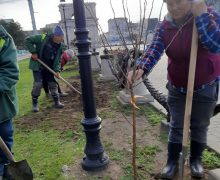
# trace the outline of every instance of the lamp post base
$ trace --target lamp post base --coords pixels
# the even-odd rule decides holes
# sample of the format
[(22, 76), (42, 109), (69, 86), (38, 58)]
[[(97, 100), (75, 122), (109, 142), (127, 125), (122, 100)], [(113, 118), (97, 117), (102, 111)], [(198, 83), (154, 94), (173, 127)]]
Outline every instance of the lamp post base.
[(102, 156), (102, 157), (96, 159), (92, 159), (87, 156), (86, 155), (83, 159), (82, 165), (82, 168), (87, 171), (97, 171), (102, 170), (106, 168), (109, 162), (109, 157), (104, 153)]

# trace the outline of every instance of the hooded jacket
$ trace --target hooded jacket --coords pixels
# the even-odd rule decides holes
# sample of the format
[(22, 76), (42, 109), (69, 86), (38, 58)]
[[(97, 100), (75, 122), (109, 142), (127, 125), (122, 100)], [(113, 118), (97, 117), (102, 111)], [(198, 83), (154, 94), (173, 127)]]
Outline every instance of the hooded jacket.
[(16, 91), (16, 83), (18, 82), (19, 76), (19, 70), (17, 60), (17, 55), (16, 50), (13, 39), (12, 38), (0, 24), (0, 123), (11, 119), (17, 114), (18, 110)]
[[(53, 35), (50, 35), (42, 34), (40, 35), (36, 35), (27, 37), (25, 40), (25, 44), (30, 53), (35, 54), (37, 54), (40, 59), (44, 61), (44, 59), (42, 59), (45, 46), (46, 46), (46, 44)], [(55, 57), (51, 68), (56, 72), (59, 72), (61, 69), (60, 64), (61, 66), (61, 56), (65, 48), (64, 44), (62, 42), (61, 44), (58, 50), (57, 49), (56, 57)], [(39, 62), (31, 60), (30, 59), (29, 68), (34, 71), (39, 71), (40, 67), (41, 66)]]

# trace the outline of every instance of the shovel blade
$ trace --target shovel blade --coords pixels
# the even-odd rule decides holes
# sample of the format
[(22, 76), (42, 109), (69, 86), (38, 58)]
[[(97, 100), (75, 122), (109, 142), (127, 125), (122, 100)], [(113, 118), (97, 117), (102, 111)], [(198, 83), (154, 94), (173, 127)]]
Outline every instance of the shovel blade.
[(23, 161), (14, 162), (10, 162), (10, 163), (6, 165), (6, 180), (33, 180), (33, 174), (31, 169), (26, 160), (21, 160)]

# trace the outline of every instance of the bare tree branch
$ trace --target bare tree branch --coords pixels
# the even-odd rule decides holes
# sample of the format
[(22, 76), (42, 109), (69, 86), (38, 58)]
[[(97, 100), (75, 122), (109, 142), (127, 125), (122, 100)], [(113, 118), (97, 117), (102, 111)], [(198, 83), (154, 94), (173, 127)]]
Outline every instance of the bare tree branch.
[[(141, 29), (140, 36), (140, 41), (142, 39), (142, 35), (144, 27), (145, 17), (147, 4), (147, 1), (145, 0), (144, 3), (144, 15), (143, 16)], [(141, 21), (140, 22), (141, 24)], [(140, 44), (139, 43), (139, 45), (140, 45)], [(139, 48), (140, 50), (140, 47)]]
[(128, 123), (128, 125), (129, 123), (132, 127), (133, 125), (121, 111), (121, 113), (122, 115)]
[(159, 23), (161, 20), (161, 16), (164, 3), (164, 2), (163, 0), (160, 10), (159, 19)]
[[(151, 5), (151, 9), (149, 14), (148, 21), (149, 23), (149, 20), (151, 16), (154, 5), (154, 1), (156, 0), (153, 0)], [(146, 38), (144, 45), (144, 49), (145, 49), (147, 40)], [(147, 28), (148, 26), (148, 25), (147, 23)]]
[[(113, 50), (110, 44), (109, 44), (107, 39), (106, 36), (105, 36), (101, 26), (98, 22), (94, 14), (93, 15), (93, 11), (82, 1), (84, 5), (90, 14), (96, 24), (98, 28), (99, 33), (100, 31), (102, 32), (104, 39), (105, 37), (106, 42), (109, 47), (112, 52)], [(109, 59), (112, 65), (110, 69), (111, 69), (112, 72), (118, 80), (119, 82), (119, 78), (115, 69), (114, 68), (113, 62), (112, 62), (111, 58)], [(103, 44), (104, 48), (106, 48), (105, 44), (101, 36), (100, 37)], [(127, 87), (125, 86), (127, 85), (123, 84), (124, 87)], [(120, 71), (121, 71), (123, 72), (121, 68)]]
[(125, 47), (126, 50), (128, 50), (128, 48), (126, 44), (125, 40), (120, 28), (117, 23), (115, 15), (115, 13), (112, 3), (112, 1), (110, 0), (110, 3), (114, 18), (115, 23), (117, 30), (117, 31), (119, 34), (119, 36), (122, 42), (124, 47)]
[(123, 9), (124, 13), (124, 17), (125, 17), (128, 28), (129, 35), (133, 48), (135, 48), (135, 47), (132, 40), (133, 34), (131, 25), (130, 21), (130, 17), (129, 19), (129, 23), (127, 19), (125, 7), (124, 0), (122, 0)]

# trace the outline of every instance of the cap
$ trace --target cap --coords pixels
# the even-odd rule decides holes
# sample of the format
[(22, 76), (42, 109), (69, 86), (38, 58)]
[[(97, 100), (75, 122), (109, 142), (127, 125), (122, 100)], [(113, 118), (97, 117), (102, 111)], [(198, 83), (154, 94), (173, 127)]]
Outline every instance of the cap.
[(74, 57), (74, 51), (72, 49), (68, 49), (64, 51), (72, 58)]
[(58, 25), (54, 28), (53, 34), (57, 36), (64, 36), (64, 32), (62, 28)]

